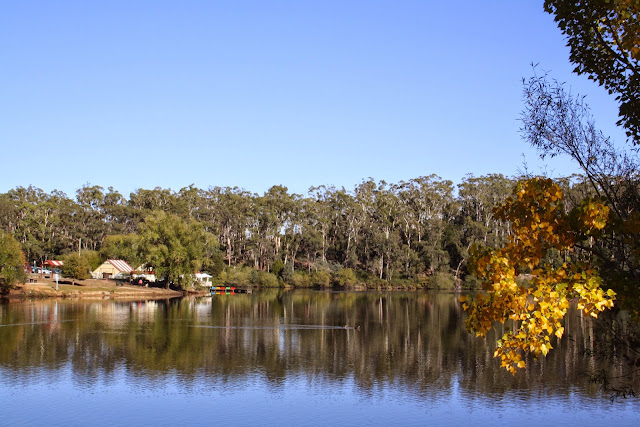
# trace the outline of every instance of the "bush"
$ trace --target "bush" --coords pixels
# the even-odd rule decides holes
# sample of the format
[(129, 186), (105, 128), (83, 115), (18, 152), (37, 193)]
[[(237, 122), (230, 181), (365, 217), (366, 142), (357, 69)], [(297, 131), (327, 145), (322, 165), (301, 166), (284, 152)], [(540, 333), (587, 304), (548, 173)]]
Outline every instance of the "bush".
[(248, 267), (238, 267), (234, 268), (226, 268), (225, 271), (226, 275), (225, 279), (223, 283), (227, 285), (246, 286), (250, 284), (250, 275), (254, 270)]
[(415, 280), (403, 278), (398, 278), (400, 279), (394, 279), (390, 282), (394, 288), (399, 288), (405, 290), (414, 290), (419, 287), (422, 287), (418, 284), (417, 284)]
[(62, 267), (62, 273), (64, 277), (73, 279), (72, 280), (75, 286), (75, 280), (85, 280), (91, 276), (91, 268), (89, 260), (86, 258), (77, 254), (73, 253), (68, 255), (64, 257), (64, 263)]
[(319, 260), (318, 260), (314, 262), (314, 266), (317, 272), (318, 271), (326, 271), (334, 274), (338, 272), (342, 267), (339, 263), (335, 262)]
[(279, 276), (283, 284), (288, 285), (293, 285), (293, 274), (294, 274), (290, 267), (291, 266), (285, 266), (285, 268), (280, 272)]
[(278, 259), (276, 259), (273, 264), (271, 269), (273, 274), (276, 276), (280, 276), (283, 271), (285, 268), (285, 266), (282, 260)]
[(305, 272), (300, 272), (296, 271), (292, 273), (291, 283), (292, 285), (298, 288), (307, 288), (312, 286), (311, 279), (309, 275)]
[(98, 268), (103, 262), (102, 258), (98, 252), (93, 250), (84, 250), (81, 252), (81, 256), (86, 259), (89, 265), (90, 270), (92, 271)]
[(322, 287), (330, 287), (331, 283), (331, 273), (328, 271), (319, 270), (319, 271), (312, 272), (311, 277), (311, 281), (312, 285)]
[(476, 276), (471, 274), (467, 274), (464, 279), (463, 284), (463, 289), (468, 290), (476, 290), (481, 289), (482, 283)]
[(420, 273), (417, 275), (416, 286), (419, 288), (428, 288), (429, 286), (429, 276), (428, 276), (424, 273)]
[(343, 268), (337, 273), (336, 277), (336, 281), (339, 286), (344, 287), (351, 287), (357, 285), (357, 278), (355, 273), (352, 269), (348, 268)]
[(274, 288), (280, 286), (277, 276), (271, 273), (263, 271), (253, 270), (250, 275), (249, 280), (251, 284), (256, 286), (263, 287)]
[(449, 273), (443, 272), (437, 272), (429, 277), (429, 288), (443, 290), (455, 290), (455, 280), (454, 276)]

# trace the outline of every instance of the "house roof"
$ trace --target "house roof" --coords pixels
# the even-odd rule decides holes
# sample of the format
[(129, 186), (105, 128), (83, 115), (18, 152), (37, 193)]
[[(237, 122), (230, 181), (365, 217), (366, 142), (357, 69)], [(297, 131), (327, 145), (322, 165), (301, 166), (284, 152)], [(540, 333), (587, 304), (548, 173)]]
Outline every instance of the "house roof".
[(134, 270), (126, 261), (122, 260), (107, 259), (107, 263), (108, 262), (112, 265), (118, 270), (122, 272), (130, 272)]

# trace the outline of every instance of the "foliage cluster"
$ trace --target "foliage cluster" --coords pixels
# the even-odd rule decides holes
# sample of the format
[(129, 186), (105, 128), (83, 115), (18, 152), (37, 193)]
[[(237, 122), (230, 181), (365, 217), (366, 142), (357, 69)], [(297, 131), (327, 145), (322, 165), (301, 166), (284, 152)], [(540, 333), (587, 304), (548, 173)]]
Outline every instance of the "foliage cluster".
[(26, 261), (19, 242), (12, 236), (0, 230), (0, 294), (6, 294), (17, 283), (25, 281), (26, 277), (25, 269)]
[(75, 284), (75, 280), (83, 280), (90, 277), (91, 269), (91, 265), (88, 257), (73, 253), (64, 257), (64, 263), (62, 267), (62, 275), (67, 278), (71, 278), (73, 281), (74, 286)]
[(546, 0), (544, 4), (545, 11), (552, 14), (559, 27), (567, 37), (571, 62), (576, 65), (574, 72), (586, 75), (615, 95), (620, 104), (619, 111), (620, 119), (618, 123), (626, 129), (628, 137), (636, 144), (640, 144), (640, 0)]
[[(507, 244), (498, 248), (474, 248), (471, 264), (475, 275), (482, 280), (484, 293), (477, 294), (473, 300), (464, 303), (463, 308), (470, 313), (466, 324), (479, 336), (485, 336), (495, 322), (504, 323), (509, 320), (513, 322), (513, 329), (506, 332), (499, 342), (494, 356), (501, 357), (501, 366), (514, 374), (518, 368), (525, 367), (524, 354), (546, 355), (552, 347), (551, 336), (562, 337), (564, 330), (562, 321), (569, 307), (569, 299), (578, 299), (578, 306), (585, 314), (597, 317), (598, 313), (613, 306), (615, 291), (602, 289), (602, 280), (597, 271), (585, 262), (563, 262), (557, 266), (545, 261), (547, 253), (553, 249), (568, 256), (574, 249), (576, 243), (598, 235), (605, 226), (609, 215), (609, 208), (600, 202), (587, 199), (567, 213), (563, 205), (563, 194), (559, 186), (549, 179), (537, 178), (521, 182), (517, 185), (513, 195), (500, 207), (496, 209), (496, 216), (512, 223), (512, 233)], [(531, 278), (525, 282), (517, 282), (517, 276), (527, 272)]]

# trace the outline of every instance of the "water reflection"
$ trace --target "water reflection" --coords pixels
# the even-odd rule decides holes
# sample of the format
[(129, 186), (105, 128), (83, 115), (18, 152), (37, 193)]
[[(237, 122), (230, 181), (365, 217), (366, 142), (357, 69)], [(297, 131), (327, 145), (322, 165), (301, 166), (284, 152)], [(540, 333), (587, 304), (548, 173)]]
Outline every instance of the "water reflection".
[(302, 384), (309, 390), (332, 390), (338, 394), (346, 388), (365, 399), (399, 391), (409, 399), (437, 401), (455, 395), (478, 405), (497, 405), (505, 399), (523, 403), (555, 396), (569, 401), (578, 395), (583, 399), (602, 400), (597, 385), (590, 382), (588, 373), (602, 367), (614, 374), (624, 372), (622, 364), (611, 363), (599, 368), (594, 358), (584, 356), (584, 351), (593, 347), (593, 322), (574, 311), (570, 312), (565, 325), (567, 334), (547, 357), (530, 363), (530, 368), (514, 376), (499, 369), (499, 361), (493, 358), (492, 336), (487, 341), (474, 338), (463, 327), (464, 314), (455, 295), (442, 293), (341, 293), (273, 290), (246, 295), (218, 296), (209, 298), (134, 302), (113, 302), (33, 301), (0, 305), (0, 389), (44, 377), (53, 382), (69, 370), (75, 386), (84, 389), (121, 382), (140, 391), (153, 393), (167, 385), (167, 377), (176, 382), (182, 393), (201, 393), (203, 387), (214, 387), (221, 392), (236, 387), (266, 386), (272, 393), (283, 393), (285, 384)]

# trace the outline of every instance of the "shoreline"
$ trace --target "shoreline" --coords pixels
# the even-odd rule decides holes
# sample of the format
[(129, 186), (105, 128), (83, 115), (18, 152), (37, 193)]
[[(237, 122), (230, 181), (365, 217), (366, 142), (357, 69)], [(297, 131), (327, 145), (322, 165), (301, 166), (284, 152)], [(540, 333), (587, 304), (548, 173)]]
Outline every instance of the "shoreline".
[[(48, 278), (35, 277), (31, 274), (30, 279), (36, 282), (19, 284), (5, 295), (0, 295), (0, 300), (17, 301), (31, 299), (41, 299), (50, 298), (54, 299), (97, 300), (113, 299), (124, 300), (143, 300), (181, 298), (187, 296), (207, 296), (211, 295), (209, 288), (203, 288), (192, 290), (174, 290), (157, 287), (147, 287), (129, 283), (118, 285), (113, 280), (95, 279), (78, 280), (74, 286), (69, 279), (59, 280), (58, 291), (54, 290), (56, 286), (55, 280)], [(360, 285), (340, 289), (348, 291), (379, 291), (392, 292), (396, 291), (403, 292), (422, 291), (429, 290), (429, 288), (388, 286), (384, 287), (369, 287), (365, 285)], [(286, 286), (280, 289), (296, 289), (293, 287)], [(326, 288), (320, 288), (331, 291), (336, 289)], [(456, 293), (460, 290), (451, 290)]]
[(123, 285), (117, 285), (112, 281), (100, 279), (90, 279), (79, 281), (74, 285), (67, 279), (59, 281), (57, 292), (55, 280), (48, 278), (42, 278), (38, 277), (34, 283), (19, 284), (7, 294), (0, 297), (0, 299), (19, 300), (38, 298), (88, 299), (158, 299), (177, 298), (189, 295), (199, 296), (204, 295), (209, 295), (209, 290), (185, 291), (180, 291), (162, 288), (140, 286), (128, 283)]

